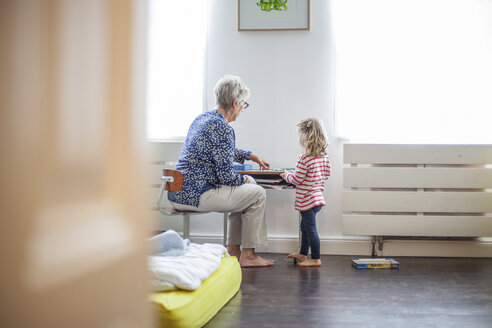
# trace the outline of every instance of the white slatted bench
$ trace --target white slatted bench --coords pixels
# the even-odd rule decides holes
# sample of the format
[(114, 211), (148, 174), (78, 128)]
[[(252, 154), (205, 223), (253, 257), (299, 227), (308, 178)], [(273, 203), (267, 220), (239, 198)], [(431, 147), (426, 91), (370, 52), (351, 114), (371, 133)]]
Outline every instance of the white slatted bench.
[(343, 161), (345, 165), (343, 172), (343, 234), (348, 235), (378, 236), (382, 251), (382, 236), (468, 237), (492, 237), (492, 167), (492, 145), (393, 145), (345, 144), (344, 149)]

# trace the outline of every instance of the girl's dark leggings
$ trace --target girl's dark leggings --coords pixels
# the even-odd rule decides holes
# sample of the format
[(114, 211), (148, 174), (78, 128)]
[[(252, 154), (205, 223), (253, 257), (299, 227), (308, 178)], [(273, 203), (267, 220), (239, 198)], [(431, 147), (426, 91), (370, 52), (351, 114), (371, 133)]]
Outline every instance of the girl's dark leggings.
[(316, 215), (321, 209), (323, 205), (319, 205), (309, 210), (300, 212), (302, 218), (301, 221), (301, 233), (302, 231), (301, 247), (299, 253), (307, 256), (310, 248), (311, 248), (311, 259), (320, 259), (320, 242), (316, 226)]

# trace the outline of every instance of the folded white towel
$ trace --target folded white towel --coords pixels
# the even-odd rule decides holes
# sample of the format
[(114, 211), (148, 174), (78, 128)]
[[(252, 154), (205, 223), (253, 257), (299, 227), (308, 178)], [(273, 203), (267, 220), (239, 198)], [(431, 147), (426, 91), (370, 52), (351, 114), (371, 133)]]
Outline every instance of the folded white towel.
[(176, 289), (195, 290), (200, 286), (203, 280), (207, 278), (219, 268), (222, 257), (229, 256), (225, 247), (218, 244), (199, 244), (191, 243), (189, 249), (181, 256), (149, 256), (149, 266), (151, 274), (151, 281), (154, 291), (163, 291)]

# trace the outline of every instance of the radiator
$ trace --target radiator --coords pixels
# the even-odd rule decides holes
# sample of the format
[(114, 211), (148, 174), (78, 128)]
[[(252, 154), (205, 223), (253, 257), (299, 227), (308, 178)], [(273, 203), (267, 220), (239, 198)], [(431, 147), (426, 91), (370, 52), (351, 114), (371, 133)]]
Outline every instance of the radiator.
[(345, 144), (343, 158), (343, 233), (347, 235), (392, 236), (461, 237), (492, 237), (492, 145), (407, 145)]

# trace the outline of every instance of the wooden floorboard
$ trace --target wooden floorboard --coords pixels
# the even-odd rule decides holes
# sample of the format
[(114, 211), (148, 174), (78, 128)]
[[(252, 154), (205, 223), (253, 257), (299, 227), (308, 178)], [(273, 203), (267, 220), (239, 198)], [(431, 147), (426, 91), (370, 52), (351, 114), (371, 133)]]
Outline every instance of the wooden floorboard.
[(400, 270), (357, 270), (351, 266), (351, 256), (322, 256), (323, 266), (319, 268), (302, 268), (284, 259), (285, 254), (262, 254), (267, 258), (275, 259), (277, 265), (267, 268), (252, 268), (242, 269), (242, 283), (240, 291), (205, 327), (303, 327), (454, 327), (492, 327), (492, 259), (480, 258), (423, 258), (405, 257), (395, 258), (400, 264)]

